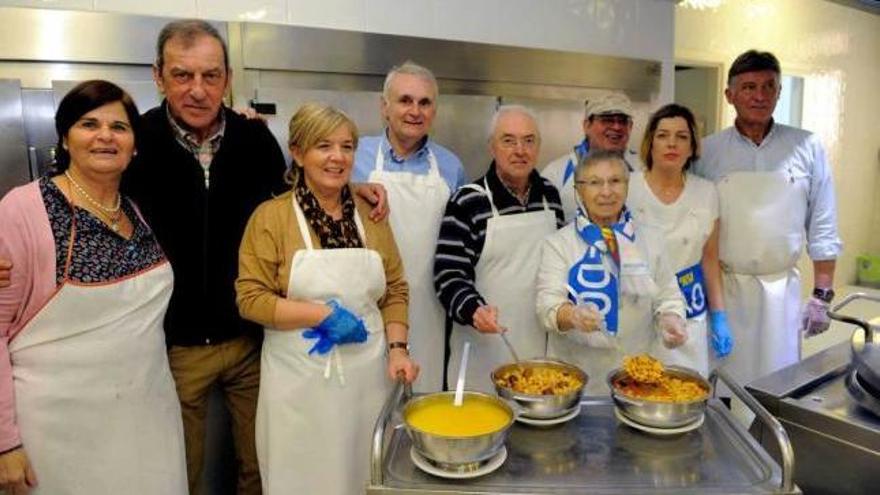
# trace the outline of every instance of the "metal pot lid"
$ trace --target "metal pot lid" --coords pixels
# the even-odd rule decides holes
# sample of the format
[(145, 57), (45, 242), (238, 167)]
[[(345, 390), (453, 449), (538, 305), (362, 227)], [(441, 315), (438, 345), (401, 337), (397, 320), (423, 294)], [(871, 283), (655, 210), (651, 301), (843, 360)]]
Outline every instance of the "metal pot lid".
[(856, 370), (852, 370), (847, 375), (845, 379), (845, 385), (852, 398), (863, 408), (880, 417), (880, 398), (877, 397), (877, 391), (872, 389), (869, 385), (863, 381)]
[[(880, 390), (880, 329), (866, 321), (840, 312), (843, 307), (856, 300), (864, 299), (880, 303), (880, 296), (863, 293), (852, 293), (836, 304), (829, 310), (828, 315), (831, 319), (858, 326), (862, 330), (856, 329), (851, 339), (852, 355), (853, 364), (861, 379), (876, 390)], [(877, 310), (880, 312), (880, 305)]]
[(880, 390), (880, 329), (872, 328), (871, 335), (873, 341), (866, 341), (866, 333), (860, 330), (856, 330), (853, 335), (851, 340), (852, 346), (852, 358), (855, 369), (861, 379), (876, 390)]

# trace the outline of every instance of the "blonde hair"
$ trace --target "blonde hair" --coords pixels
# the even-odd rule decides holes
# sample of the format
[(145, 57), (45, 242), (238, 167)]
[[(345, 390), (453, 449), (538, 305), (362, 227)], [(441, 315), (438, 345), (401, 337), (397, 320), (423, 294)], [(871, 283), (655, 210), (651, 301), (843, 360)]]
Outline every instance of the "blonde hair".
[[(304, 153), (316, 145), (320, 141), (328, 136), (341, 126), (347, 126), (352, 135), (353, 144), (356, 149), (358, 142), (358, 129), (353, 120), (344, 112), (332, 106), (319, 103), (306, 103), (300, 107), (291, 118), (288, 128), (288, 148), (297, 147)], [(294, 183), (299, 171), (300, 166), (296, 163), (295, 158), (291, 157), (292, 162), (284, 179), (289, 183)]]

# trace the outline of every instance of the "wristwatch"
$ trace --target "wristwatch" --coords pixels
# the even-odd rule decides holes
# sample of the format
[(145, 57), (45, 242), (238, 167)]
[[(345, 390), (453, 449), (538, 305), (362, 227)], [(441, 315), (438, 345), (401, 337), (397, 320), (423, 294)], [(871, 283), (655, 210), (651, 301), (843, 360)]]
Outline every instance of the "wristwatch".
[(834, 299), (835, 293), (833, 289), (829, 288), (820, 288), (816, 287), (818, 288), (814, 288), (812, 295), (817, 298), (827, 303), (829, 303)]
[(408, 355), (410, 351), (410, 346), (408, 342), (400, 341), (393, 341), (395, 342), (390, 342), (388, 345), (388, 350), (390, 351), (394, 349), (400, 348), (405, 350)]

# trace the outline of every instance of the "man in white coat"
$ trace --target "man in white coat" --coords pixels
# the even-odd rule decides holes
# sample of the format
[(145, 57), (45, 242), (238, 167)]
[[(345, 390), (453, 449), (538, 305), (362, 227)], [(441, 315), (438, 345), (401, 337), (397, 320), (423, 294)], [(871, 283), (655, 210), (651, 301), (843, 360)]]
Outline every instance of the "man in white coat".
[[(695, 166), (695, 173), (716, 182), (720, 203), (720, 260), (724, 271), (723, 286), (730, 324), (737, 345), (728, 358), (727, 369), (739, 383), (744, 384), (798, 361), (800, 357), (800, 328), (809, 336), (825, 331), (830, 323), (826, 312), (834, 294), (832, 289), (835, 261), (843, 249), (837, 228), (835, 197), (830, 166), (818, 137), (810, 132), (774, 122), (773, 113), (780, 94), (780, 69), (778, 60), (770, 53), (751, 50), (739, 56), (730, 67), (725, 95), (736, 111), (735, 125), (708, 137), (703, 142), (703, 154)], [(800, 310), (800, 278), (796, 264), (805, 246), (814, 266), (813, 293)]]
[(552, 161), (541, 170), (541, 175), (549, 180), (559, 191), (566, 223), (574, 219), (576, 210), (574, 174), (578, 161), (590, 151), (607, 151), (620, 153), (630, 171), (642, 171), (642, 165), (637, 154), (627, 148), (633, 124), (633, 112), (631, 102), (627, 96), (621, 93), (610, 93), (586, 102), (583, 124), (584, 140), (573, 147), (572, 151)]
[(462, 161), (454, 154), (428, 137), (437, 110), (438, 88), (434, 75), (426, 68), (408, 61), (390, 70), (386, 77), (379, 109), (387, 128), (382, 135), (361, 138), (356, 153), (353, 180), (382, 183), (387, 190), (391, 224), (403, 261), (409, 288), (409, 341), (412, 358), (421, 365), (420, 377), (413, 387), (420, 392), (438, 392), (443, 386), (445, 335), (445, 315), (434, 291), (432, 270), (434, 253), (445, 206), (452, 192), (466, 182)]

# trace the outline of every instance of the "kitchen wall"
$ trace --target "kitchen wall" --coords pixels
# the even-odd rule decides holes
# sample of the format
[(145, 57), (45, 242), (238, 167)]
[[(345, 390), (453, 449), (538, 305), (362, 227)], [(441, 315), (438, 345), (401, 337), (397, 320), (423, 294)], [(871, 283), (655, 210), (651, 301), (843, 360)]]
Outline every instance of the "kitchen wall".
[[(876, 95), (880, 79), (880, 16), (822, 0), (718, 0), (720, 7), (698, 10), (680, 4), (675, 9), (675, 59), (691, 61), (712, 65), (722, 64), (725, 75), (734, 57), (750, 48), (770, 50), (779, 57), (784, 72), (804, 77), (803, 127), (820, 135), (827, 148), (832, 163), (837, 193), (840, 229), (845, 245), (845, 253), (838, 263), (836, 286), (855, 281), (855, 256), (867, 251), (880, 252), (880, 165), (878, 157), (880, 150), (880, 99)], [(722, 126), (730, 126), (734, 117), (733, 108), (725, 103), (722, 112)]]
[[(785, 72), (805, 77), (803, 126), (821, 135), (833, 162), (838, 197), (840, 223), (846, 251), (838, 266), (839, 283), (849, 283), (855, 279), (854, 257), (863, 252), (880, 252), (880, 179), (880, 137), (876, 117), (880, 112), (880, 98), (876, 98), (876, 85), (880, 78), (880, 17), (824, 0), (714, 0), (720, 6), (699, 11), (668, 0), (409, 0), (151, 0), (0, 0), (0, 5), (122, 12), (177, 17), (197, 17), (220, 20), (247, 20), (554, 49), (662, 60), (663, 72), (660, 92), (652, 98), (651, 105), (673, 100), (673, 61), (721, 66), (725, 72), (736, 54), (753, 47), (771, 50), (779, 56)], [(722, 103), (721, 125), (729, 125), (733, 118), (732, 108)]]
[(717, 83), (719, 71), (717, 67), (702, 67), (680, 68), (675, 73), (674, 102), (690, 107), (689, 108), (694, 111), (701, 138), (715, 132), (719, 129), (718, 124), (718, 100), (723, 97)]
[(174, 17), (196, 17), (215, 20), (267, 22), (370, 32), (563, 50), (651, 59), (663, 61), (663, 79), (660, 92), (651, 102), (671, 101), (673, 80), (673, 34), (674, 2), (670, 0), (410, 0), (154, 0), (147, 2), (140, 0), (0, 0), (0, 5), (132, 13)]

